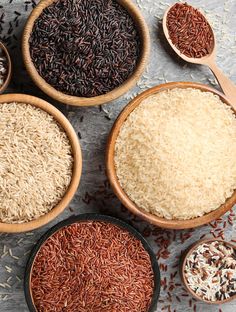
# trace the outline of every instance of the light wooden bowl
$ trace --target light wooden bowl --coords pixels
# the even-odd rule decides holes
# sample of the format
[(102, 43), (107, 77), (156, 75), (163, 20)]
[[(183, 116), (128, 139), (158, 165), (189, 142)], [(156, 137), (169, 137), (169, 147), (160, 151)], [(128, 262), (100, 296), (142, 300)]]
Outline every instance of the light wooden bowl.
[(121, 127), (131, 112), (146, 98), (153, 94), (166, 90), (176, 88), (195, 88), (206, 92), (207, 91), (211, 92), (219, 96), (223, 102), (231, 106), (231, 105), (224, 95), (212, 88), (202, 84), (187, 82), (174, 82), (157, 86), (144, 92), (139, 95), (126, 106), (117, 119), (112, 129), (107, 142), (106, 161), (107, 174), (114, 192), (126, 208), (136, 215), (150, 223), (163, 228), (174, 229), (185, 229), (194, 228), (208, 223), (220, 217), (232, 208), (236, 201), (236, 189), (231, 198), (227, 199), (225, 203), (216, 210), (204, 215), (204, 216), (188, 220), (170, 220), (156, 216), (145, 211), (138, 207), (127, 195), (122, 188), (117, 178), (114, 159), (115, 145)]
[(135, 22), (140, 35), (142, 44), (140, 57), (136, 68), (132, 75), (121, 85), (108, 93), (103, 95), (88, 98), (84, 97), (79, 97), (68, 95), (58, 91), (46, 82), (38, 73), (32, 61), (30, 53), (29, 39), (36, 20), (45, 8), (54, 2), (56, 0), (41, 0), (32, 12), (28, 19), (27, 23), (26, 23), (22, 39), (22, 47), (23, 59), (27, 70), (32, 79), (39, 88), (48, 95), (56, 100), (65, 104), (77, 106), (91, 106), (103, 104), (111, 101), (121, 96), (134, 86), (140, 77), (144, 70), (149, 57), (150, 47), (150, 40), (148, 28), (144, 19), (138, 8), (129, 0), (117, 0), (130, 14)]
[(10, 82), (12, 75), (12, 65), (11, 58), (9, 54), (8, 50), (5, 45), (1, 42), (0, 43), (0, 50), (1, 48), (4, 52), (6, 56), (8, 63), (8, 70), (6, 79), (4, 83), (0, 88), (0, 94), (3, 93), (8, 86)]
[(48, 223), (57, 217), (66, 207), (72, 199), (78, 187), (80, 180), (82, 168), (82, 158), (80, 146), (79, 141), (75, 132), (71, 124), (61, 112), (53, 106), (47, 102), (39, 98), (27, 95), (21, 94), (6, 94), (0, 96), (0, 105), (3, 103), (12, 103), (10, 102), (26, 103), (42, 109), (54, 117), (55, 119), (65, 131), (71, 144), (74, 162), (72, 175), (71, 182), (65, 194), (58, 204), (54, 207), (51, 211), (35, 220), (20, 224), (16, 224), (0, 223), (0, 232), (16, 233), (30, 231), (40, 227)]
[(185, 275), (184, 270), (186, 263), (187, 259), (198, 246), (203, 244), (205, 243), (209, 243), (217, 241), (219, 242), (223, 242), (224, 244), (225, 245), (231, 247), (235, 250), (236, 250), (236, 246), (228, 242), (224, 241), (220, 239), (214, 238), (216, 239), (207, 239), (201, 240), (196, 243), (195, 243), (189, 247), (183, 255), (181, 260), (180, 269), (180, 275), (183, 283), (186, 289), (192, 296), (198, 300), (205, 302), (205, 303), (217, 305), (222, 304), (229, 302), (230, 302), (236, 299), (236, 295), (224, 300), (214, 301), (208, 301), (198, 296), (189, 286)]

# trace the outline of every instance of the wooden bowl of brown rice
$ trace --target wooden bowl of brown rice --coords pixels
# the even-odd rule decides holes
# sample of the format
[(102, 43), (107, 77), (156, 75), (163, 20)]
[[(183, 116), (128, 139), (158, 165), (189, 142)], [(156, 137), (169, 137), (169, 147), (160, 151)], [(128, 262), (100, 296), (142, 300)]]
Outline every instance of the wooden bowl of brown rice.
[(61, 112), (52, 105), (41, 99), (32, 96), (20, 94), (7, 94), (0, 96), (0, 209), (0, 232), (10, 232), (15, 233), (33, 230), (42, 226), (48, 223), (57, 217), (66, 207), (72, 199), (78, 187), (81, 175), (82, 163), (81, 151), (79, 141), (75, 132), (71, 124)]
[(117, 119), (111, 131), (107, 145), (106, 160), (107, 174), (114, 192), (126, 208), (141, 218), (153, 224), (164, 228), (175, 229), (181, 229), (194, 228), (208, 223), (220, 217), (232, 208), (236, 201), (236, 165), (235, 161), (236, 147), (236, 125), (235, 112), (227, 99), (223, 94), (212, 88), (201, 84), (189, 82), (174, 82), (154, 87), (140, 94), (126, 106)]

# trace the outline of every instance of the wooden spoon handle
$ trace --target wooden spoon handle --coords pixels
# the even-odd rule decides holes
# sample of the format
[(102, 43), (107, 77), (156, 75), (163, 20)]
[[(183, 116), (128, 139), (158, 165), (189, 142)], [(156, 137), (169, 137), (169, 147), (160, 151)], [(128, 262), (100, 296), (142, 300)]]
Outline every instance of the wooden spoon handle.
[(222, 72), (216, 64), (217, 63), (211, 62), (213, 63), (209, 63), (208, 65), (215, 76), (224, 93), (231, 103), (232, 107), (236, 110), (236, 85)]

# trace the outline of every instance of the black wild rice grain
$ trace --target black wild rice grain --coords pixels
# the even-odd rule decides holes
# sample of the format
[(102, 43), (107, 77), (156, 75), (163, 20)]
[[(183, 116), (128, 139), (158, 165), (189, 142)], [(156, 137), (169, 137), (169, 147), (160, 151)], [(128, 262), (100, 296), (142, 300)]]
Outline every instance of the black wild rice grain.
[(37, 70), (42, 77), (51, 85), (56, 89), (64, 93), (76, 96), (91, 97), (105, 94), (119, 86), (134, 72), (140, 53), (140, 38), (132, 18), (126, 10), (115, 0), (57, 0), (42, 12), (35, 24), (30, 39), (30, 44), (31, 56)]
[(36, 3), (34, 0), (31, 0), (32, 9), (33, 8), (35, 8), (37, 4)]
[(0, 17), (0, 23), (4, 23), (4, 21), (5, 13), (3, 12)]

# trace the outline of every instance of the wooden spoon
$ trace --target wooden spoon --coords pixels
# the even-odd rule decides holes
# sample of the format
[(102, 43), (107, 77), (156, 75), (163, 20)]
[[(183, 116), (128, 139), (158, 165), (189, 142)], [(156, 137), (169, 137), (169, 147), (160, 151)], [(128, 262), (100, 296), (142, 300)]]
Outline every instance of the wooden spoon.
[(192, 58), (188, 57), (180, 52), (178, 48), (173, 44), (170, 38), (167, 26), (167, 17), (168, 13), (172, 8), (175, 4), (173, 6), (169, 7), (167, 11), (165, 13), (163, 19), (163, 30), (166, 38), (170, 45), (177, 54), (184, 60), (188, 62), (196, 64), (207, 65), (211, 70), (215, 76), (218, 82), (226, 96), (229, 100), (234, 108), (235, 110), (236, 108), (236, 87), (232, 81), (220, 70), (215, 61), (216, 57), (216, 43), (214, 33), (212, 29), (212, 33), (214, 37), (214, 45), (211, 53), (201, 58)]

